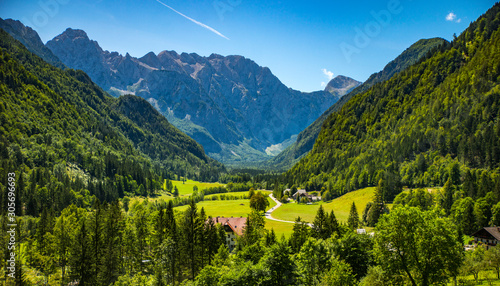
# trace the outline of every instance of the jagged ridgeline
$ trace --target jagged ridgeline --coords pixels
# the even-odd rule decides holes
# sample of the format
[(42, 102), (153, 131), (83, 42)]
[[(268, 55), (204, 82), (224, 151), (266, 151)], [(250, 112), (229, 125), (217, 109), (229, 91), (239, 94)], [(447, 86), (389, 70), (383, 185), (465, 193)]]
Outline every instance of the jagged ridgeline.
[(351, 91), (343, 96), (334, 104), (329, 108), (317, 119), (297, 136), (297, 140), (278, 155), (264, 164), (265, 167), (281, 170), (288, 170), (312, 149), (315, 141), (320, 133), (323, 122), (327, 119), (329, 115), (340, 110), (344, 104), (357, 94), (365, 91), (377, 83), (385, 81), (389, 79), (394, 75), (402, 71), (417, 62), (429, 52), (447, 41), (439, 37), (430, 39), (422, 39), (413, 44), (396, 58), (385, 66), (383, 70), (373, 74), (362, 84), (356, 87)]
[[(49, 64), (30, 52), (21, 43), (0, 29), (0, 185), (6, 186), (6, 173), (15, 172), (18, 179), (18, 197), (24, 204), (26, 214), (36, 215), (44, 207), (52, 207), (57, 211), (73, 203), (80, 206), (88, 206), (93, 195), (102, 200), (110, 201), (128, 194), (147, 195), (159, 189), (164, 178), (171, 178), (176, 175), (207, 181), (217, 180), (220, 172), (224, 169), (223, 165), (206, 156), (202, 147), (173, 126), (145, 100), (132, 95), (112, 98), (95, 85), (84, 72), (69, 69), (64, 71)], [(5, 191), (1, 198), (5, 202)]]
[(375, 85), (365, 92), (357, 94), (343, 106), (341, 110), (330, 115), (325, 121), (311, 152), (285, 174), (288, 183), (311, 184), (316, 188), (324, 187), (338, 194), (366, 186), (376, 185), (379, 180), (389, 175), (400, 179), (403, 185), (420, 186), (444, 185), (448, 177), (449, 165), (459, 164), (463, 170), (469, 168), (498, 169), (500, 161), (500, 122), (499, 118), (500, 96), (500, 5), (496, 4), (458, 37), (430, 53), (414, 65), (395, 75), (389, 80)]

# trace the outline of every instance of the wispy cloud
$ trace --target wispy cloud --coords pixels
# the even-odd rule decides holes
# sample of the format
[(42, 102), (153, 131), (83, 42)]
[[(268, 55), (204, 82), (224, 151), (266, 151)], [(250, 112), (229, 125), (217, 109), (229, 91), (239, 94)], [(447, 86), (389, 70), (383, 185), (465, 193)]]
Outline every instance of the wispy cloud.
[(334, 73), (325, 69), (322, 69), (323, 74), (329, 79), (327, 80), (329, 80), (333, 79), (334, 75)]
[(460, 18), (457, 19), (457, 15), (455, 13), (451, 12), (444, 18), (447, 20), (447, 21), (459, 23), (463, 20)]
[(452, 12), (451, 12), (446, 16), (446, 20), (449, 21), (454, 21), (456, 18), (456, 14), (455, 14)]
[[(322, 71), (322, 72), (324, 75), (328, 80), (328, 82), (331, 81), (333, 79), (334, 75), (334, 73), (330, 71), (326, 70), (328, 69), (323, 68)], [(326, 87), (327, 83), (327, 82), (321, 82), (321, 87)]]
[(207, 29), (216, 34), (228, 40), (230, 40), (230, 39), (218, 31), (211, 27), (196, 20), (185, 15), (166, 4), (158, 0), (155, 0), (159, 3), (170, 9), (176, 13), (187, 19), (200, 26)]

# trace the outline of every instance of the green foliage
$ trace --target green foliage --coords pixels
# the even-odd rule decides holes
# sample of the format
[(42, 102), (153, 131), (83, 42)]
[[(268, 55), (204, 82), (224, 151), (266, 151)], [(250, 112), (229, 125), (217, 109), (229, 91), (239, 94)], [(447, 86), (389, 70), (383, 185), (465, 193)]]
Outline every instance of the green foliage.
[(250, 207), (254, 210), (260, 212), (264, 212), (269, 205), (269, 200), (268, 202), (267, 197), (262, 194), (262, 192), (256, 192), (250, 199)]
[(474, 250), (466, 252), (464, 262), (460, 270), (464, 274), (469, 275), (467, 274), (472, 274), (476, 283), (478, 282), (478, 277), (480, 272), (486, 269), (486, 263), (484, 260), (485, 252), (485, 248), (479, 244)]
[(417, 207), (424, 211), (428, 210), (432, 208), (434, 204), (434, 196), (427, 191), (423, 189), (418, 189), (416, 190), (411, 190), (407, 193), (400, 193), (394, 200), (394, 207), (403, 206)]
[(369, 268), (368, 267), (368, 272), (366, 276), (361, 280), (359, 285), (362, 286), (382, 286), (391, 285), (387, 274), (380, 265), (376, 265)]
[(440, 218), (434, 213), (429, 211), (425, 212), (413, 207), (400, 207), (395, 209), (389, 214), (382, 216), (376, 228), (374, 251), (377, 262), (381, 265), (386, 273), (391, 275), (391, 279), (397, 281), (398, 277), (404, 277), (413, 285), (429, 285), (446, 281), (451, 276), (456, 276), (462, 260), (462, 245), (458, 238), (458, 234), (449, 220)]
[(315, 285), (319, 283), (321, 277), (330, 267), (330, 260), (331, 254), (327, 247), (326, 243), (322, 240), (318, 240), (313, 238), (309, 238), (303, 245), (300, 250), (295, 256), (295, 260), (297, 264), (297, 271), (301, 281), (305, 285)]
[[(312, 237), (319, 239), (323, 239), (325, 240), (329, 238), (334, 234), (338, 235), (342, 234), (340, 232), (339, 224), (337, 220), (333, 211), (329, 214), (325, 212), (322, 205), (320, 205), (315, 218), (312, 225), (312, 229), (311, 233)], [(300, 216), (298, 219), (300, 220)], [(295, 226), (294, 229), (295, 231)]]
[(484, 258), (486, 265), (495, 270), (497, 274), (497, 279), (500, 279), (500, 249), (499, 245), (494, 247), (490, 247), (486, 252)]
[(457, 200), (452, 207), (452, 211), (451, 215), (458, 227), (459, 232), (463, 234), (471, 234), (477, 230), (475, 225), (474, 206), (474, 201), (469, 197), (465, 197), (467, 198)]
[(354, 286), (358, 284), (353, 273), (349, 265), (343, 261), (338, 259), (332, 259), (330, 270), (324, 273), (321, 279), (321, 283), (318, 285), (331, 286)]
[[(498, 119), (500, 103), (500, 67), (500, 48), (500, 21), (497, 16), (500, 6), (496, 5), (475, 22), (454, 41), (432, 51), (418, 62), (384, 82), (376, 84), (365, 92), (357, 94), (346, 103), (339, 112), (333, 113), (326, 120), (311, 152), (285, 174), (285, 182), (291, 185), (318, 181), (322, 183), (319, 187), (330, 185), (333, 192), (338, 195), (360, 188), (376, 185), (379, 180), (387, 177), (409, 187), (420, 186), (444, 185), (450, 175), (453, 183), (458, 183), (458, 170), (465, 168), (487, 168), (494, 169), (500, 167), (500, 123)], [(489, 182), (485, 181), (484, 185), (487, 190)]]
[(353, 275), (359, 280), (367, 274), (369, 268), (374, 262), (372, 251), (373, 247), (373, 242), (371, 237), (367, 235), (357, 235), (352, 232), (348, 232), (332, 242), (332, 252), (338, 257), (342, 258), (342, 260), (349, 264)]
[(395, 74), (404, 70), (424, 57), (428, 52), (445, 43), (446, 39), (434, 38), (432, 39), (424, 39), (420, 40), (407, 49), (395, 59), (385, 66), (383, 70), (370, 76), (364, 83), (345, 95), (320, 116), (320, 117), (298, 135), (296, 142), (284, 150), (277, 156), (269, 160), (265, 165), (280, 170), (288, 170), (311, 150), (321, 130), (323, 124), (332, 113), (339, 112), (344, 104), (357, 94), (364, 92), (377, 83), (385, 81), (389, 79)]
[(295, 223), (293, 227), (293, 232), (289, 240), (289, 244), (293, 253), (298, 253), (300, 250), (302, 246), (306, 241), (310, 235), (310, 228), (307, 224), (307, 222), (302, 221), (300, 217), (296, 217)]
[(355, 203), (353, 201), (351, 208), (348, 220), (348, 224), (349, 228), (353, 229), (357, 229), (359, 224), (359, 217)]
[(3, 170), (15, 171), (22, 176), (22, 188), (27, 190), (21, 193), (19, 198), (25, 208), (25, 214), (38, 216), (43, 208), (52, 208), (58, 213), (72, 203), (80, 207), (89, 207), (96, 198), (110, 202), (127, 194), (153, 195), (160, 189), (162, 180), (175, 174), (208, 180), (216, 180), (223, 166), (205, 155), (201, 146), (174, 127), (146, 101), (131, 95), (123, 96), (118, 99), (112, 98), (91, 82), (88, 76), (81, 71), (63, 70), (52, 66), (33, 54), (2, 30), (0, 36), (0, 142), (2, 155), (0, 161)]

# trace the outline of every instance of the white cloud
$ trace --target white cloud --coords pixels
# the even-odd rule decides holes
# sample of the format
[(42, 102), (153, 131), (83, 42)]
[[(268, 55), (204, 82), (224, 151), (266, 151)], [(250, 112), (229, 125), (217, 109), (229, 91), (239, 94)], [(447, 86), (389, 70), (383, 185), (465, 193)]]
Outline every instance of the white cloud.
[(463, 20), (460, 18), (457, 19), (457, 15), (455, 13), (451, 12), (444, 18), (447, 20), (447, 21), (459, 23)]
[(321, 87), (326, 87), (327, 84), (325, 82), (321, 82)]
[(325, 69), (322, 69), (323, 74), (329, 79), (327, 80), (329, 80), (333, 79), (334, 75), (334, 73)]
[(449, 21), (454, 21), (456, 18), (457, 17), (456, 14), (455, 14), (452, 12), (451, 12), (446, 16), (446, 20)]

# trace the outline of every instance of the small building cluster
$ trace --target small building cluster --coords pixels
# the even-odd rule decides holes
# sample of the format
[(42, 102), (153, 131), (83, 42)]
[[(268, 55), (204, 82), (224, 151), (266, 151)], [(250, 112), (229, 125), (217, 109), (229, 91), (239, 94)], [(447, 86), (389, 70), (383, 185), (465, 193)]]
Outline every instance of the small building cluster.
[(232, 251), (236, 245), (236, 237), (243, 235), (243, 231), (246, 225), (247, 217), (218, 217), (220, 216), (212, 218), (208, 218), (213, 220), (215, 224), (219, 224), (223, 225), (224, 229), (226, 232), (226, 244), (229, 250)]
[[(312, 202), (321, 200), (321, 197), (309, 193), (304, 189), (299, 189), (291, 196), (295, 201), (300, 202), (301, 198), (305, 198), (309, 201), (313, 201)], [(291, 193), (291, 191), (290, 189), (286, 189), (284, 192), (284, 193), (289, 192), (287, 193)]]

